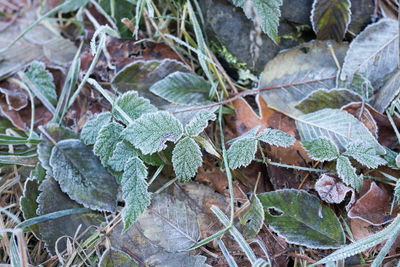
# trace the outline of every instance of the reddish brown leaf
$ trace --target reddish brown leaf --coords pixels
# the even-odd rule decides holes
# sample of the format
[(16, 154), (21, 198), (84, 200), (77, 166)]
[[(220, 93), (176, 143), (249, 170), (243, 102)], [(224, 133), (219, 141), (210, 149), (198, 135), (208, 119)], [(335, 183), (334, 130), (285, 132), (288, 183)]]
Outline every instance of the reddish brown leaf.
[(353, 207), (349, 210), (348, 217), (354, 219), (360, 219), (370, 224), (377, 226), (384, 224), (393, 219), (397, 214), (396, 212), (391, 215), (390, 213), (391, 207), (390, 199), (390, 195), (385, 188), (377, 186), (375, 182), (371, 182), (369, 190), (360, 198), (356, 202)]
[[(365, 110), (368, 110), (368, 112), (376, 123), (377, 129), (378, 140), (380, 144), (390, 147), (390, 146), (398, 141), (392, 126), (389, 120), (385, 114), (380, 113), (367, 104), (365, 104), (363, 115), (364, 118)], [(352, 103), (342, 108), (352, 114), (357, 118), (358, 118), (362, 104), (363, 103)], [(395, 124), (397, 128), (400, 128), (400, 119), (394, 116), (393, 119)], [(367, 128), (370, 129), (366, 123)], [(363, 123), (365, 121), (362, 119)]]
[[(300, 138), (294, 120), (287, 116), (269, 107), (261, 97), (257, 95), (256, 100), (260, 114), (260, 117), (256, 114), (248, 103), (242, 98), (237, 99), (233, 103), (237, 114), (227, 116), (227, 123), (230, 128), (235, 130), (237, 136), (240, 135), (257, 126), (261, 126), (261, 130), (265, 128), (272, 128), (281, 130), (295, 137), (296, 141), (294, 145), (286, 148), (273, 146), (263, 143), (264, 154), (273, 161), (288, 164), (299, 166), (307, 166), (310, 161), (306, 151), (302, 147), (300, 143)], [(304, 177), (305, 172), (269, 165), (267, 168), (271, 182), (275, 189), (282, 188), (297, 188), (300, 184)], [(312, 185), (308, 182), (302, 188), (307, 189), (312, 188)]]

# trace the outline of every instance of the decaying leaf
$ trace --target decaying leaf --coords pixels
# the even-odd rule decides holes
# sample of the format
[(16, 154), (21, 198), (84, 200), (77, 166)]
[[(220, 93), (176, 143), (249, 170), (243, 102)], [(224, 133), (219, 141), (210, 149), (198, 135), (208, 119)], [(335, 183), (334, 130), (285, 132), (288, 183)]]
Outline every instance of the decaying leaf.
[[(93, 225), (98, 226), (104, 221), (103, 217), (96, 213), (92, 212), (93, 213), (81, 214), (77, 214), (65, 216), (55, 219), (45, 221), (38, 224), (41, 236), (45, 242), (48, 250), (53, 254), (55, 254), (56, 248), (56, 241), (62, 236), (74, 237), (79, 226), (81, 228), (81, 233), (89, 227)], [(39, 189), (41, 192), (37, 200), (38, 204), (37, 215), (44, 215), (53, 212), (76, 208), (83, 208), (83, 206), (70, 199), (66, 194), (62, 192), (57, 182), (52, 178), (48, 178), (40, 185)], [(66, 247), (66, 238), (62, 238), (57, 244), (58, 251), (63, 251)], [(90, 231), (84, 235), (83, 240), (90, 236), (91, 231)]]
[(386, 223), (392, 220), (397, 214), (390, 214), (390, 196), (388, 192), (384, 189), (378, 186), (375, 182), (371, 182), (369, 189), (362, 197), (358, 199), (351, 209), (349, 211), (348, 216), (353, 219), (360, 219), (372, 225), (378, 226)]
[(97, 210), (109, 211), (113, 212), (116, 210), (117, 198), (117, 184), (114, 177), (108, 173), (99, 160), (93, 153), (92, 149), (84, 144), (78, 139), (67, 139), (59, 142), (53, 147), (49, 162), (55, 179), (60, 183), (61, 190), (67, 194), (72, 199), (82, 204), (86, 207)]
[(264, 210), (262, 205), (257, 195), (253, 195), (251, 199), (251, 203), (249, 207), (246, 211), (240, 218), (240, 223), (242, 224), (243, 228), (243, 233), (245, 237), (251, 239), (256, 237), (263, 225), (265, 217)]
[(301, 245), (311, 248), (326, 249), (337, 248), (343, 245), (345, 241), (344, 233), (341, 225), (338, 219), (332, 210), (326, 206), (321, 204), (318, 198), (302, 190), (286, 189), (261, 194), (257, 194), (264, 208), (265, 212), (266, 220), (271, 228), (281, 236), (289, 243)]
[[(67, 65), (72, 61), (77, 49), (71, 41), (62, 37), (61, 34), (56, 34), (52, 31), (58, 31), (58, 26), (52, 23), (52, 30), (43, 25), (38, 25), (34, 28), (14, 45), (5, 52), (0, 54), (1, 59), (0, 68), (0, 78), (3, 78), (22, 69), (32, 61), (35, 60), (47, 59), (54, 64)], [(6, 30), (0, 32), (0, 47), (4, 48), (11, 42), (24, 30), (36, 20), (37, 16), (36, 11), (33, 7), (24, 12), (18, 23), (13, 23), (7, 26), (7, 22), (0, 21), (0, 28), (4, 28)]]
[(351, 83), (355, 74), (360, 74), (365, 75), (375, 88), (381, 83), (383, 77), (394, 70), (398, 64), (398, 57), (394, 56), (398, 54), (399, 45), (398, 44), (398, 24), (395, 20), (384, 18), (375, 23), (371, 24), (352, 41), (345, 58), (340, 76), (340, 79), (348, 84)]
[(198, 225), (196, 213), (190, 208), (189, 204), (164, 194), (154, 196), (151, 207), (139, 218), (138, 223), (143, 230), (143, 234), (156, 245), (160, 246), (168, 252), (178, 252), (187, 249), (198, 241), (200, 237), (199, 225)]
[(318, 193), (321, 199), (327, 203), (334, 203), (338, 204), (343, 202), (348, 192), (351, 192), (351, 198), (346, 207), (346, 211), (350, 208), (355, 201), (355, 191), (353, 188), (349, 187), (338, 181), (333, 177), (329, 175), (323, 174), (318, 180), (315, 184), (315, 189)]
[[(291, 115), (298, 115), (303, 112), (295, 108), (303, 99), (307, 97), (313, 92), (322, 89), (330, 90), (336, 87), (337, 66), (331, 53), (327, 41), (316, 41), (315, 42), (307, 43), (279, 54), (266, 65), (260, 80), (259, 88), (272, 88), (261, 93), (264, 100), (268, 105)], [(349, 45), (343, 43), (331, 45), (340, 64), (341, 64)]]
[(360, 96), (353, 92), (347, 89), (329, 89), (331, 90), (323, 89), (319, 89), (321, 90), (314, 91), (309, 95), (302, 99), (300, 103), (295, 106), (298, 109), (304, 113), (308, 113), (316, 111), (325, 108), (340, 108), (347, 104), (354, 102), (358, 102), (361, 101)]

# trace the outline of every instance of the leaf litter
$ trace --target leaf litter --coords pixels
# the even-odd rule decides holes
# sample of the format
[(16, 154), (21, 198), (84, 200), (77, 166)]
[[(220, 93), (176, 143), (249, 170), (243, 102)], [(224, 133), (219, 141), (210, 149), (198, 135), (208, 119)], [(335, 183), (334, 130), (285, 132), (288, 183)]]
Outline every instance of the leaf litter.
[[(81, 265), (118, 266), (232, 266), (288, 266), (295, 261), (299, 266), (339, 259), (362, 252), (356, 263), (381, 263), (396, 257), (397, 238), (389, 235), (400, 231), (398, 166), (400, 113), (398, 90), (398, 35), (397, 22), (389, 18), (381, 18), (360, 32), (349, 32), (348, 25), (358, 13), (352, 13), (356, 0), (314, 0), (306, 15), (317, 40), (304, 43), (307, 29), (297, 25), (296, 34), (284, 34), (285, 29), (278, 27), (283, 1), (273, 1), (268, 4), (258, 0), (233, 1), (245, 22), (252, 25), (250, 53), (257, 58), (262, 41), (269, 37), (276, 46), (288, 38), (300, 39), (299, 46), (282, 51), (266, 65), (263, 74), (251, 73), (253, 84), (232, 73), (250, 73), (243, 64), (232, 65), (232, 57), (213, 37), (199, 11), (202, 7), (183, 1), (166, 0), (164, 5), (147, 0), (84, 1), (73, 0), (61, 9), (57, 1), (50, 1), (43, 10), (60, 9), (58, 19), (48, 18), (29, 31), (6, 52), (0, 53), (0, 113), (9, 122), (0, 135), (0, 169), (5, 178), (1, 184), (2, 198), (16, 216), (5, 215), (1, 227), (12, 234), (0, 241), (6, 250), (1, 254), (7, 262), (25, 261), (30, 264), (40, 264), (49, 259), (62, 265), (66, 262)], [(0, 2), (2, 47), (6, 47), (37, 18), (39, 5), (25, 6), (18, 1), (10, 1), (5, 5)], [(30, 246), (14, 250), (20, 225), (28, 230), (23, 234)], [(96, 52), (91, 49), (97, 40), (105, 45)], [(326, 249), (336, 249), (328, 258)], [(24, 221), (20, 224), (14, 219), (18, 217)], [(382, 6), (390, 0), (381, 0)]]

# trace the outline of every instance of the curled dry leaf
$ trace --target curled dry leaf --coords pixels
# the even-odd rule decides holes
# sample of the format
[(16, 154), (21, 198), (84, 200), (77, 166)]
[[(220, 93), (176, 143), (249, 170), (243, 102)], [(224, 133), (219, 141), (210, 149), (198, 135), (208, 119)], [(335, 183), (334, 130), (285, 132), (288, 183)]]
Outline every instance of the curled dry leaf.
[(322, 200), (328, 203), (335, 203), (337, 204), (342, 202), (345, 198), (348, 192), (351, 192), (351, 199), (346, 206), (347, 211), (355, 201), (355, 192), (353, 188), (347, 186), (341, 182), (339, 182), (333, 177), (329, 175), (323, 174), (315, 184), (315, 189), (319, 195)]
[(349, 218), (354, 219), (360, 219), (366, 222), (375, 226), (382, 225), (392, 220), (397, 214), (397, 212), (390, 214), (391, 206), (390, 199), (390, 195), (385, 189), (378, 186), (375, 182), (371, 182), (370, 186), (367, 192), (360, 198), (356, 202), (350, 210), (348, 214)]
[[(364, 110), (361, 120), (370, 131), (375, 128), (371, 128), (368, 126), (372, 126), (374, 122), (376, 123), (377, 133), (377, 137), (380, 144), (390, 147), (398, 141), (392, 126), (386, 114), (381, 114), (369, 105), (365, 103)], [(362, 103), (352, 103), (342, 108), (346, 111), (358, 118), (360, 111), (362, 107)], [(393, 115), (393, 120), (397, 128), (400, 128), (400, 119)], [(371, 121), (371, 117), (368, 117), (366, 110), (368, 110), (368, 112), (372, 117), (373, 121)]]

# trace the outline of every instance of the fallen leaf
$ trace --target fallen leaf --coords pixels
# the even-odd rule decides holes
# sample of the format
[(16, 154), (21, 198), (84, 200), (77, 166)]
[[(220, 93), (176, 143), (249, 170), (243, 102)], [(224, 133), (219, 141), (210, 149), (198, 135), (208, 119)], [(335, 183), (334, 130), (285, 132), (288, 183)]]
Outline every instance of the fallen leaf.
[(321, 199), (327, 203), (334, 203), (338, 204), (342, 202), (345, 198), (348, 192), (351, 192), (351, 199), (346, 206), (347, 211), (355, 201), (355, 192), (353, 188), (347, 186), (341, 182), (337, 181), (334, 177), (330, 176), (331, 175), (322, 174), (318, 181), (315, 184), (315, 189), (318, 193)]
[[(300, 144), (300, 137), (294, 120), (287, 116), (269, 107), (261, 96), (257, 94), (256, 99), (260, 116), (258, 116), (247, 102), (242, 97), (232, 102), (237, 114), (227, 116), (227, 123), (230, 128), (235, 130), (237, 136), (241, 135), (244, 133), (257, 126), (261, 126), (260, 131), (266, 128), (271, 128), (280, 130), (289, 134), (295, 137), (296, 141), (293, 146), (285, 147), (278, 147), (263, 143), (262, 145), (265, 155), (273, 161), (288, 164), (299, 166), (307, 166), (307, 162), (312, 162), (307, 153)], [(304, 173), (297, 170), (283, 168), (278, 166), (268, 165), (267, 168), (271, 182), (276, 189), (287, 188), (297, 188), (305, 176), (298, 175)]]
[(397, 215), (397, 212), (390, 214), (391, 206), (390, 200), (391, 196), (386, 190), (378, 186), (375, 182), (371, 182), (369, 190), (359, 198), (349, 211), (348, 214), (349, 218), (354, 219), (360, 219), (370, 224), (375, 226), (379, 226), (389, 222)]
[[(377, 129), (377, 134), (379, 143), (385, 146), (392, 147), (392, 145), (398, 142), (398, 141), (392, 126), (386, 114), (381, 114), (369, 105), (365, 103), (364, 110), (361, 121), (365, 124), (368, 129), (375, 131), (373, 126), (373, 122), (371, 121), (371, 117), (368, 117), (366, 110), (368, 110), (368, 113), (372, 116), (373, 120), (376, 124), (375, 128)], [(361, 107), (362, 107), (362, 103), (352, 103), (342, 108), (351, 114), (353, 114), (357, 119), (359, 115)], [(400, 120), (397, 116), (393, 116), (393, 120), (397, 128), (400, 128)], [(371, 128), (368, 127), (371, 126)]]
[[(32, 61), (44, 59), (49, 62), (56, 65), (67, 66), (72, 60), (77, 50), (74, 44), (69, 40), (62, 37), (61, 34), (54, 34), (54, 31), (58, 31), (58, 27), (57, 24), (52, 24), (52, 30), (41, 24), (40, 24), (35, 27), (14, 45), (6, 51), (0, 54), (0, 79), (9, 76), (22, 69)], [(25, 11), (23, 16), (19, 18), (18, 23), (14, 23), (6, 28), (6, 30), (0, 32), (0, 47), (5, 47), (19, 35), (24, 30), (37, 19), (36, 8), (32, 8)], [(0, 28), (4, 27), (7, 23), (0, 21)]]

